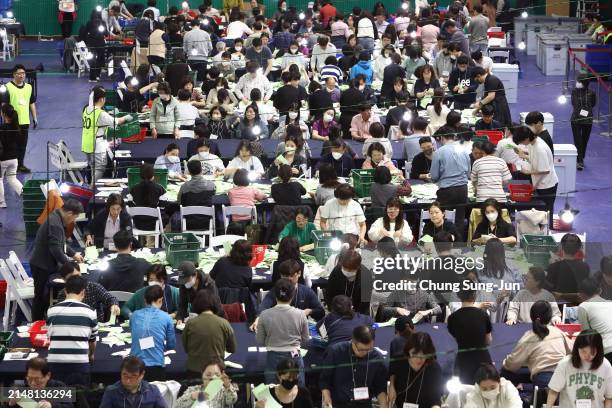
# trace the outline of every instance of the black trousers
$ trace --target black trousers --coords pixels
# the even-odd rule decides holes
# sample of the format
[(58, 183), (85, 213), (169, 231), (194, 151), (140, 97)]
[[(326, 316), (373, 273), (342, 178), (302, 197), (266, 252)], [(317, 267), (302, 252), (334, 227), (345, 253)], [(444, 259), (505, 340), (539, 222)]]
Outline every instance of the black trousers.
[(49, 305), (49, 300), (47, 292), (47, 283), (51, 273), (44, 269), (39, 268), (31, 264), (30, 266), (34, 283), (34, 297), (32, 301), (32, 321), (43, 320)]
[(437, 198), (441, 205), (446, 209), (456, 209), (455, 224), (462, 237), (465, 236), (464, 231), (464, 223), (466, 215), (466, 210), (468, 190), (467, 185), (457, 186), (437, 189)]
[(571, 126), (574, 143), (577, 149), (577, 163), (583, 163), (586, 154), (587, 146), (590, 136), (592, 128), (592, 124), (573, 123), (572, 121)]
[(552, 229), (553, 223), (554, 206), (558, 185), (557, 183), (555, 186), (550, 188), (544, 189), (536, 189), (536, 193), (538, 198), (542, 200), (545, 204), (546, 209), (549, 213), (549, 228)]
[(89, 80), (95, 80), (101, 77), (101, 70), (105, 63), (105, 49), (101, 48), (90, 50), (94, 56), (89, 62), (90, 66), (90, 71)]
[(164, 66), (165, 60), (165, 58), (157, 56), (153, 56), (149, 55), (150, 56), (147, 56), (149, 63), (152, 64), (156, 65), (162, 70), (166, 67)]
[(165, 367), (159, 366), (147, 366), (145, 369), (145, 378), (148, 382), (157, 381), (166, 381), (166, 376)]
[(189, 65), (192, 70), (197, 71), (197, 80), (200, 81), (204, 81), (206, 77), (207, 71), (207, 62), (205, 61), (199, 61), (193, 60), (188, 62)]
[(24, 166), (24, 159), (26, 154), (27, 148), (29, 128), (29, 125), (20, 125), (20, 134), (17, 140), (17, 149), (18, 167)]
[(62, 23), (60, 24), (61, 28), (62, 36), (63, 38), (67, 38), (71, 36), (73, 24), (73, 13), (63, 12), (62, 13)]

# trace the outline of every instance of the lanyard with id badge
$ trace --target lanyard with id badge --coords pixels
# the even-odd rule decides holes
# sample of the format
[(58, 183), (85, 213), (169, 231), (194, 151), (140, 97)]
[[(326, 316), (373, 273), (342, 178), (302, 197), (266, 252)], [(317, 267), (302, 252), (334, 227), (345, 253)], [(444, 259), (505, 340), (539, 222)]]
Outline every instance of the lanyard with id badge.
[[(420, 393), (422, 388), (424, 377), (424, 373), (427, 367), (423, 367), (423, 370), (416, 374), (415, 378), (410, 383), (410, 372), (413, 370), (409, 370), (406, 385), (404, 400), (402, 408), (420, 408), (418, 403), (420, 398)], [(408, 395), (408, 391), (420, 376), (421, 379), (418, 392), (417, 394), (416, 403), (411, 403), (406, 401)]]
[(351, 365), (351, 370), (353, 386), (353, 400), (357, 401), (361, 401), (370, 399), (369, 390), (367, 384), (369, 365), (369, 352), (368, 354), (366, 362), (365, 385), (364, 387), (358, 387), (356, 386), (354, 366), (352, 356), (351, 350), (349, 350), (349, 354)]
[(589, 399), (577, 399), (576, 402), (576, 408), (591, 408), (592, 406), (592, 401)]
[[(146, 350), (154, 347), (154, 340), (152, 336), (148, 335), (149, 336), (145, 337), (139, 339), (139, 343), (141, 350)], [(149, 322), (150, 320), (149, 313), (148, 310), (145, 316), (144, 327), (144, 332), (149, 335)]]

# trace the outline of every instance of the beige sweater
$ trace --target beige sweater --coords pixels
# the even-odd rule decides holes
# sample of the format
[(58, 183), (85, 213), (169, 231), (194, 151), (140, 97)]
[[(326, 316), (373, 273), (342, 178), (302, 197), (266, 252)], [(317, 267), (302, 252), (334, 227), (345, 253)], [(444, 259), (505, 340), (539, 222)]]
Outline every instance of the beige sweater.
[(151, 33), (149, 40), (149, 46), (148, 51), (149, 49), (148, 55), (161, 57), (165, 59), (166, 52), (166, 48), (165, 41), (161, 38), (165, 31), (157, 29)]
[(531, 379), (540, 372), (547, 371), (553, 372), (556, 366), (567, 354), (571, 352), (573, 345), (573, 340), (569, 339), (561, 330), (554, 326), (549, 325), (549, 334), (542, 340), (531, 330), (527, 331), (521, 338), (510, 355), (507, 356), (503, 363), (503, 367), (510, 371), (516, 371), (523, 366), (527, 366), (530, 371)]

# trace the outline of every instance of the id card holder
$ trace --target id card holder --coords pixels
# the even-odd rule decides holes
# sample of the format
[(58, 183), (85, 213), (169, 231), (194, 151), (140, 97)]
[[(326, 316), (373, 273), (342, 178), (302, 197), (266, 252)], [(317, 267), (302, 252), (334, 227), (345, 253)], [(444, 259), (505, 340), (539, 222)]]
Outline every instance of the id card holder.
[(591, 408), (592, 406), (592, 401), (589, 399), (577, 399), (576, 402), (576, 408)]
[(579, 115), (583, 117), (588, 117), (588, 111), (583, 109), (581, 111), (580, 109)]
[(419, 408), (419, 405), (417, 404), (412, 403), (404, 402), (402, 408)]
[(365, 400), (369, 399), (369, 391), (368, 387), (359, 387), (353, 389), (354, 396), (354, 400), (358, 401), (361, 400)]
[(139, 343), (141, 350), (144, 350), (155, 347), (154, 346), (153, 336), (150, 336), (148, 337), (147, 337), (139, 339)]

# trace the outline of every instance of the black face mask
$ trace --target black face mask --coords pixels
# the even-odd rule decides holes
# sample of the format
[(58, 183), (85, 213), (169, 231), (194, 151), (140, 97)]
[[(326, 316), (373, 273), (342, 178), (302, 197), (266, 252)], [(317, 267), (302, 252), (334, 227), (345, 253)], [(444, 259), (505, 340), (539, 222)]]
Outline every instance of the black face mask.
[(289, 390), (293, 389), (293, 387), (297, 385), (298, 381), (297, 379), (292, 379), (294, 380), (281, 380), (281, 386), (286, 389)]

